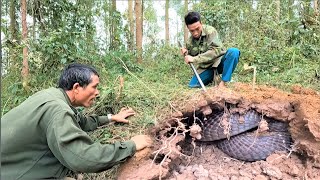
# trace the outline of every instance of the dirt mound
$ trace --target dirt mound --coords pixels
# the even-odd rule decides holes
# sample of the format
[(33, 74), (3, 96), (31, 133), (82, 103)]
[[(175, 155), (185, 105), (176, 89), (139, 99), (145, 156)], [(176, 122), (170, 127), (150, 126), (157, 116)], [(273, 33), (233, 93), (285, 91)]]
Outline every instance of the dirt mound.
[[(238, 83), (229, 89), (224, 89), (210, 88), (206, 94), (200, 93), (182, 102), (176, 102), (174, 105), (178, 111), (169, 115), (156, 127), (152, 130), (156, 142), (153, 148), (136, 153), (136, 155), (121, 166), (119, 173), (118, 179), (227, 179), (311, 179), (317, 179), (320, 175), (320, 97), (318, 92), (298, 86), (293, 86), (292, 93), (287, 93), (275, 88), (263, 86), (256, 87), (254, 91), (250, 85)], [(190, 133), (190, 129), (181, 121), (186, 113), (197, 113), (208, 114), (212, 113), (212, 104), (217, 104), (223, 107), (227, 104), (231, 105), (230, 111), (244, 113), (249, 110), (253, 109), (265, 116), (289, 123), (289, 131), (294, 143), (289, 152), (276, 152), (267, 157), (266, 161), (244, 162), (229, 157), (217, 148), (214, 144), (195, 141), (195, 138), (187, 138)]]

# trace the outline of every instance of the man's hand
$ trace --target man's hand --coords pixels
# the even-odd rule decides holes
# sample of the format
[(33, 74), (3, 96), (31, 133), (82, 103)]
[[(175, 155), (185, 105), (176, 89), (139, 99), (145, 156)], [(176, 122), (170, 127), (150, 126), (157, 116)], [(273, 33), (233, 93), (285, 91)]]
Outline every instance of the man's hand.
[(186, 56), (188, 52), (189, 51), (185, 48), (180, 48), (180, 52), (182, 56)]
[(136, 143), (136, 150), (138, 151), (144, 149), (145, 147), (149, 147), (151, 146), (153, 141), (152, 140), (150, 136), (146, 135), (137, 135), (131, 138), (131, 140), (134, 141), (135, 145)]
[(194, 57), (190, 56), (191, 55), (186, 55), (184, 59), (185, 61), (185, 63), (190, 64), (188, 63), (193, 63), (194, 61)]
[(117, 122), (125, 123), (129, 123), (129, 121), (125, 118), (135, 115), (135, 111), (131, 108), (122, 108), (119, 113), (111, 116), (111, 120)]

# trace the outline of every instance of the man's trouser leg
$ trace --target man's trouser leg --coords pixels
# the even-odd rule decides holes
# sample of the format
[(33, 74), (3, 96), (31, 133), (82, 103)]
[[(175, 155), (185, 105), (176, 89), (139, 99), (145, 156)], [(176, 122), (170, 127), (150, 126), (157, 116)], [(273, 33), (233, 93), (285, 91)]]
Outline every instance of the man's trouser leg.
[(222, 57), (221, 62), (218, 67), (218, 73), (221, 74), (222, 74), (221, 80), (225, 82), (227, 82), (231, 80), (232, 73), (233, 73), (238, 63), (240, 55), (240, 53), (239, 49), (235, 48), (229, 48), (224, 56)]
[[(212, 82), (213, 78), (213, 69), (211, 68), (209, 69), (208, 69), (199, 74), (200, 77), (204, 85), (207, 85)], [(194, 75), (191, 79), (189, 83), (189, 87), (192, 88), (197, 88), (201, 87), (201, 86), (196, 76)]]

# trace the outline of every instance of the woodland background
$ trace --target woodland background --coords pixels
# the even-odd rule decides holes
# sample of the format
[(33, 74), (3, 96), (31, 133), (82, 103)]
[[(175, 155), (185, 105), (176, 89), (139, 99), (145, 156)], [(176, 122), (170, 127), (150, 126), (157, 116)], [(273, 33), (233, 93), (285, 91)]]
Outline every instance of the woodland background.
[[(192, 9), (202, 14), (202, 22), (214, 26), (219, 32), (225, 47), (238, 47), (241, 52), (240, 62), (234, 74), (232, 82), (244, 82), (251, 83), (253, 76), (252, 72), (244, 69), (243, 64), (255, 66), (257, 70), (257, 83), (277, 87), (288, 92), (294, 83), (320, 91), (320, 35), (319, 0), (214, 0), (163, 0), (162, 5), (154, 7), (157, 1), (147, 0), (135, 0), (123, 1), (128, 4), (124, 12), (120, 12), (117, 1), (111, 0), (4, 0), (1, 4), (1, 48), (2, 52), (1, 69), (1, 116), (18, 105), (29, 96), (42, 89), (55, 86), (61, 71), (66, 64), (74, 62), (90, 64), (96, 67), (101, 74), (100, 96), (95, 106), (83, 112), (101, 114), (117, 112), (122, 106), (130, 106), (136, 110), (137, 114), (130, 124), (125, 127), (118, 125), (113, 125), (109, 128), (101, 129), (91, 135), (102, 143), (127, 139), (134, 134), (142, 132), (159, 121), (163, 114), (172, 110), (169, 105), (180, 98), (200, 90), (190, 89), (186, 86), (193, 72), (185, 63), (179, 53), (178, 41), (185, 42), (189, 34), (184, 24), (183, 16)], [(109, 176), (114, 169), (102, 174), (91, 174), (84, 176), (88, 178)], [(157, 9), (163, 9), (166, 14), (162, 17), (158, 18)], [(173, 10), (177, 16), (169, 15)], [(164, 37), (158, 36), (162, 30)]]

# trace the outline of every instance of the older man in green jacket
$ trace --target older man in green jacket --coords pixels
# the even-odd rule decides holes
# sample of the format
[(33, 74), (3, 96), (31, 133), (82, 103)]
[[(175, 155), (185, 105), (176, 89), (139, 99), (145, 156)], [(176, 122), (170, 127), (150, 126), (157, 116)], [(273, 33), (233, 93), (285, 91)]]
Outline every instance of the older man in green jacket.
[[(205, 85), (206, 85), (214, 81), (216, 84), (219, 81), (218, 74), (222, 74), (221, 80), (218, 87), (225, 87), (226, 83), (231, 80), (232, 73), (233, 73), (238, 63), (240, 55), (240, 51), (236, 48), (230, 48), (225, 50), (220, 39), (217, 31), (214, 27), (207, 25), (202, 24), (200, 14), (197, 12), (189, 12), (185, 17), (185, 22), (188, 29), (191, 34), (191, 36), (186, 44), (186, 48), (181, 48), (181, 54), (185, 55), (184, 59), (186, 63), (194, 63), (201, 79)], [(193, 76), (190, 81), (189, 86), (190, 88), (200, 87), (200, 84), (195, 76)]]
[(94, 115), (85, 117), (74, 108), (80, 106), (88, 107), (93, 104), (95, 97), (100, 93), (97, 89), (99, 82), (99, 76), (95, 69), (89, 66), (78, 64), (70, 64), (64, 70), (59, 81), (59, 88), (50, 88), (39, 92), (30, 97), (17, 107), (5, 114), (1, 120), (1, 179), (7, 180), (16, 179), (47, 179), (64, 178), (68, 171), (91, 173), (105, 170), (120, 162), (128, 157), (133, 155), (136, 151), (144, 148), (150, 145), (152, 141), (149, 136), (141, 135), (135, 136), (131, 140), (112, 144), (101, 144), (92, 140), (85, 131), (90, 131), (95, 129), (99, 126), (113, 121), (118, 122), (128, 122), (127, 117), (136, 114), (132, 109), (122, 109), (118, 114), (105, 116), (98, 116)]

